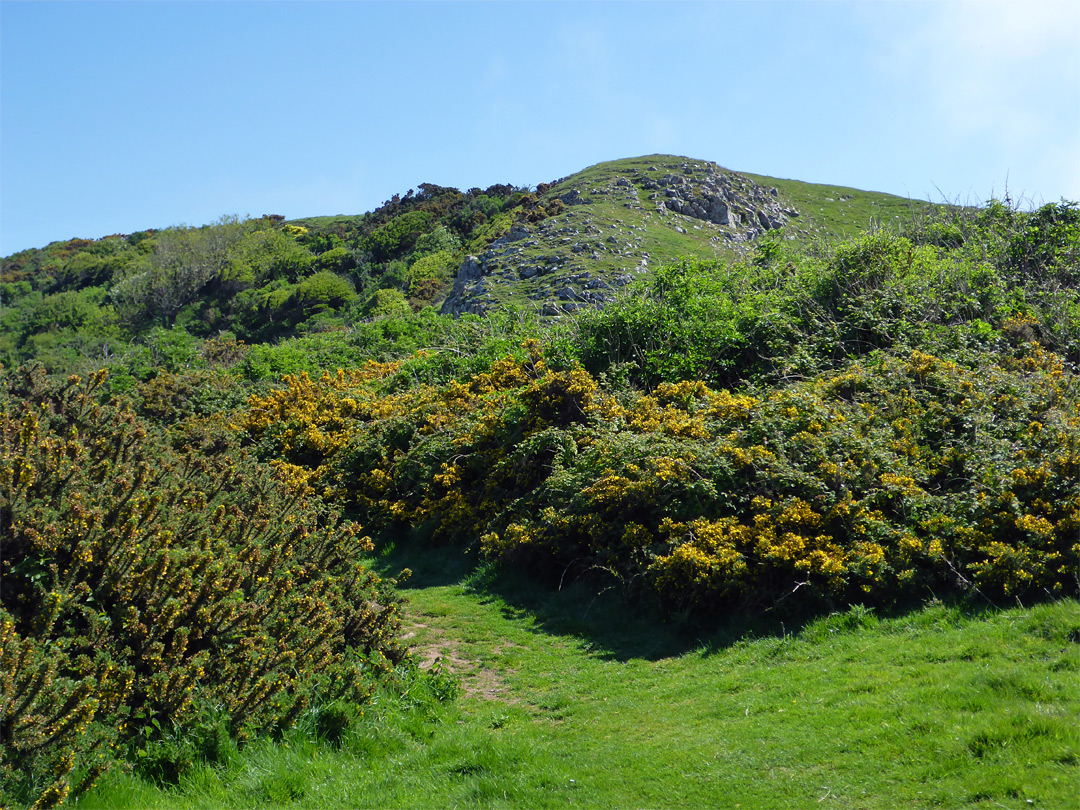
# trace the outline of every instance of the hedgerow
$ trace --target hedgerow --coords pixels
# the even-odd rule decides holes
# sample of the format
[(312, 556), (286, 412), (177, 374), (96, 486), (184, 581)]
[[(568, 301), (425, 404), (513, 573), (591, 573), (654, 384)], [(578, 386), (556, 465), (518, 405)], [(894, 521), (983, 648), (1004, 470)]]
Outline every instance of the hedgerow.
[[(153, 777), (174, 779), (192, 758), (216, 741), (284, 728), (310, 705), (341, 700), (361, 706), (404, 653), (396, 641), (399, 597), (358, 561), (371, 542), (353, 524), (288, 486), (238, 449), (225, 425), (205, 416), (182, 421), (167, 433), (154, 428), (123, 404), (104, 395), (106, 373), (55, 382), (36, 369), (3, 374), (0, 381), (0, 531), (3, 543), (0, 618), (0, 792), (4, 804), (54, 805), (84, 790), (112, 763), (133, 760)], [(180, 739), (186, 742), (169, 750), (163, 741)]]
[(465, 382), (380, 393), (397, 368), (385, 366), (348, 376), (290, 379), (284, 392), (252, 400), (243, 427), (304, 484), (353, 506), (375, 525), (422, 528), (433, 536), (473, 543), (492, 558), (529, 564), (533, 570), (592, 572), (612, 577), (635, 592), (654, 593), (669, 610), (733, 608), (760, 609), (798, 593), (795, 603), (885, 602), (975, 590), (991, 599), (1075, 594), (1080, 502), (1080, 404), (1076, 379), (1053, 353), (1026, 341), (973, 368), (920, 351), (878, 352), (835, 371), (755, 395), (712, 389), (699, 380), (660, 384), (650, 394), (617, 397), (603, 391), (583, 368), (551, 369), (534, 343), (527, 359), (507, 358)]

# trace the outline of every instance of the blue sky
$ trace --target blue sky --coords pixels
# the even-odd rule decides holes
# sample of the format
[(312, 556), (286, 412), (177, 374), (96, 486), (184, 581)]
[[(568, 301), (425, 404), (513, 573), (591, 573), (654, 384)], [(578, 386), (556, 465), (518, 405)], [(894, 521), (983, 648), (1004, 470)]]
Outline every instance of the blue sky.
[(526, 186), (557, 179), (602, 160), (668, 152), (712, 161), (732, 169), (930, 199), (977, 203), (1005, 193), (1037, 202), (1080, 199), (1080, 4), (1047, 0), (955, 2), (492, 2), (4, 2), (0, 2), (0, 256), (55, 240), (213, 221), (223, 215), (363, 213), (423, 182), (466, 188), (503, 182)]

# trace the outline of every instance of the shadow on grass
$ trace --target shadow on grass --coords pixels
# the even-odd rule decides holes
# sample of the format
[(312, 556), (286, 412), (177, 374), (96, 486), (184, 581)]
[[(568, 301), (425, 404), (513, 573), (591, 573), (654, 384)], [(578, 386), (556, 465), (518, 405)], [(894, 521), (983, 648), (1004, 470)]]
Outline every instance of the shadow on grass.
[(592, 577), (583, 577), (555, 587), (547, 587), (524, 571), (498, 571), (480, 566), (465, 581), (482, 598), (497, 601), (508, 616), (530, 615), (539, 631), (573, 637), (586, 641), (593, 656), (603, 660), (625, 661), (635, 659), (654, 661), (696, 651), (709, 655), (726, 649), (741, 640), (766, 637), (781, 637), (799, 632), (805, 622), (790, 618), (782, 619), (768, 611), (754, 615), (710, 613), (667, 615), (658, 604), (641, 595), (629, 596), (620, 588)]
[[(399, 589), (407, 599), (410, 590), (461, 584), (485, 603), (497, 605), (505, 617), (516, 620), (528, 619), (538, 632), (584, 640), (594, 656), (606, 660), (661, 659), (704, 648), (720, 650), (747, 636), (781, 635), (792, 630), (776, 622), (758, 621), (751, 623), (739, 617), (707, 625), (680, 617), (664, 617), (658, 607), (639, 599), (628, 599), (621, 589), (614, 588), (594, 577), (547, 584), (536, 572), (500, 569), (480, 559), (475, 552), (454, 545), (432, 546), (424, 537), (403, 534), (393, 539), (377, 538), (373, 567), (383, 576), (399, 578)], [(412, 572), (402, 579), (402, 570)]]
[[(477, 563), (475, 556), (455, 545), (431, 546), (411, 538), (405, 537), (392, 541), (381, 539), (376, 541), (376, 553), (371, 565), (382, 576), (398, 579), (398, 589), (406, 593), (410, 590), (451, 585), (463, 582), (475, 568)], [(403, 576), (404, 571), (410, 572)]]
[[(592, 655), (603, 660), (625, 661), (635, 659), (658, 660), (697, 651), (705, 655), (716, 654), (743, 640), (792, 637), (805, 632), (847, 632), (874, 625), (880, 619), (904, 615), (925, 606), (932, 597), (886, 608), (782, 601), (743, 612), (713, 610), (672, 615), (663, 613), (659, 605), (640, 595), (628, 597), (624, 590), (594, 576), (567, 577), (549, 584), (540, 572), (500, 568), (479, 558), (475, 551), (451, 544), (433, 547), (427, 539), (416, 535), (377, 540), (374, 567), (384, 576), (399, 577), (404, 568), (412, 573), (398, 584), (406, 598), (409, 590), (460, 584), (486, 604), (495, 604), (507, 619), (530, 620), (537, 632), (580, 639), (587, 644)], [(945, 606), (968, 618), (996, 610), (996, 606), (971, 599), (950, 602)]]

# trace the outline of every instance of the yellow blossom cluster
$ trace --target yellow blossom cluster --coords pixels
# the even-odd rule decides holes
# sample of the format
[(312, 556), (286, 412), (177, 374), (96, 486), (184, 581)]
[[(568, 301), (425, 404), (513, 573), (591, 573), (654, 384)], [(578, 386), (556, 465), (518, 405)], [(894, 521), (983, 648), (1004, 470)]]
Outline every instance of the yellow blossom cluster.
[(775, 390), (763, 397), (711, 388), (699, 379), (662, 383), (650, 392), (607, 394), (582, 367), (554, 369), (533, 341), (522, 356), (499, 359), (483, 372), (441, 384), (386, 386), (392, 367), (362, 378), (340, 373), (318, 389), (287, 380), (277, 426), (253, 412), (270, 409), (259, 399), (241, 421), (254, 439), (274, 433), (300, 436), (305, 424), (337, 439), (291, 457), (281, 476), (356, 505), (373, 526), (424, 526), (438, 537), (464, 539), (492, 558), (577, 560), (630, 581), (647, 582), (670, 604), (698, 604), (735, 599), (757, 604), (791, 591), (886, 599), (958, 572), (972, 585), (1014, 593), (1025, 589), (1068, 590), (1075, 543), (1066, 542), (1080, 524), (1080, 418), (1055, 358), (1036, 346), (1022, 346), (997, 365), (977, 371), (922, 351), (892, 354)]
[[(346, 648), (377, 650), (400, 656), (390, 629), (396, 626), (396, 600), (380, 580), (357, 563), (371, 541), (299, 492), (311, 471), (280, 462), (277, 475), (246, 457), (225, 452), (232, 441), (224, 423), (218, 425), (217, 452), (181, 452), (162, 436), (150, 433), (131, 409), (101, 396), (100, 375), (60, 387), (32, 368), (0, 380), (0, 511), (10, 532), (0, 570), (5, 585), (0, 615), (0, 718), (4, 718), (6, 749), (0, 768), (0, 792), (20, 777), (10, 769), (53, 776), (40, 802), (86, 788), (67, 781), (74, 768), (91, 782), (111, 760), (113, 750), (139, 732), (192, 723), (200, 700), (220, 706), (236, 727), (268, 728), (302, 711), (313, 677), (339, 677), (341, 691), (360, 695), (373, 688), (370, 676), (341, 657)], [(293, 475), (292, 493), (280, 483)]]

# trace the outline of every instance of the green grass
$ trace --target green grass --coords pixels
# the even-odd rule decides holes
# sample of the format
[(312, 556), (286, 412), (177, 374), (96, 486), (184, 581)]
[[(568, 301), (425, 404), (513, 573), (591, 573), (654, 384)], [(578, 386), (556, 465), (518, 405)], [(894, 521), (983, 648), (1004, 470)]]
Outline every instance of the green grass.
[(366, 215), (347, 215), (340, 214), (336, 215), (328, 215), (305, 217), (288, 220), (289, 224), (310, 227), (329, 229), (335, 226), (354, 227), (360, 224)]
[(746, 177), (761, 185), (776, 188), (800, 213), (799, 223), (810, 230), (816, 237), (826, 239), (849, 238), (872, 228), (884, 227), (903, 231), (910, 228), (937, 207), (929, 202), (882, 193), (837, 186), (810, 183), (745, 173)]
[(795, 632), (752, 631), (733, 623), (706, 634), (676, 631), (648, 616), (629, 615), (614, 598), (588, 598), (574, 587), (548, 594), (519, 581), (492, 580), (482, 589), (460, 556), (448, 551), (418, 564), (409, 595), (411, 632), (419, 656), (436, 654), (458, 670), (465, 694), (447, 705), (418, 694), (382, 699), (332, 747), (300, 732), (278, 744), (256, 741), (219, 768), (199, 767), (174, 788), (157, 788), (128, 775), (112, 774), (78, 804), (85, 808), (162, 807), (713, 807), (771, 808), (1076, 807), (1080, 774), (1080, 607), (1075, 601), (974, 614), (940, 604), (888, 619), (860, 609), (819, 619)]
[[(730, 261), (752, 252), (753, 242), (728, 242), (718, 227), (673, 212), (657, 213), (644, 183), (668, 173), (681, 174), (683, 163), (701, 164), (696, 160), (670, 155), (651, 155), (599, 163), (562, 179), (543, 195), (549, 201), (575, 188), (588, 203), (571, 206), (548, 221), (549, 232), (532, 225), (532, 238), (511, 246), (517, 252), (497, 260), (499, 267), (487, 280), (486, 302), (497, 309), (513, 305), (529, 310), (554, 300), (559, 288), (576, 284), (572, 277), (587, 272), (590, 277), (612, 281), (614, 276), (638, 272), (640, 259), (648, 253), (648, 270), (685, 258)], [(784, 237), (803, 245), (853, 236), (876, 226), (907, 230), (934, 208), (930, 203), (881, 193), (780, 179), (744, 173), (745, 177), (762, 186), (778, 188), (783, 203), (802, 212), (784, 228)], [(620, 177), (632, 181), (639, 207), (627, 208), (622, 190), (612, 188)], [(556, 265), (560, 270), (526, 279), (517, 278), (517, 268)], [(511, 271), (507, 278), (499, 274), (502, 269)], [(618, 240), (613, 244), (606, 241), (610, 235)], [(584, 247), (575, 253), (575, 244)]]

